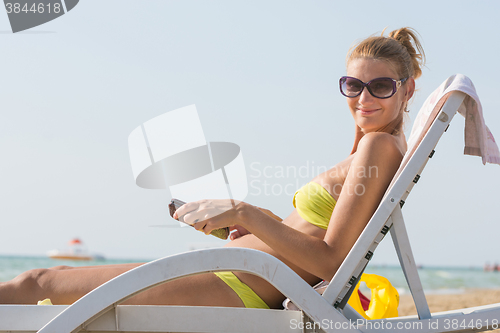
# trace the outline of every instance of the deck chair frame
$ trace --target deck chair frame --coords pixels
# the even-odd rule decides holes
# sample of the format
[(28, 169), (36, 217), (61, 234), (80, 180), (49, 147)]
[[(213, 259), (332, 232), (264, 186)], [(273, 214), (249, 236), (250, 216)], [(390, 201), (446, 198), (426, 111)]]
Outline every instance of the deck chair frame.
[[(113, 279), (86, 295), (70, 306), (50, 306), (8, 305), (0, 306), (0, 332), (36, 332), (47, 333), (80, 332), (252, 332), (331, 332), (340, 330), (344, 332), (377, 332), (392, 331), (401, 324), (399, 331), (428, 332), (475, 331), (492, 329), (492, 318), (500, 318), (500, 304), (431, 314), (427, 305), (401, 212), (401, 208), (437, 144), (465, 97), (464, 93), (454, 92), (449, 97), (425, 136), (409, 159), (402, 164), (379, 206), (322, 296), (315, 291), (285, 264), (270, 255), (250, 249), (212, 249), (186, 253), (157, 260), (131, 270)], [(252, 273), (265, 279), (293, 301), (301, 311), (292, 311), (236, 308), (161, 306), (128, 306), (119, 304), (137, 293), (171, 280), (194, 274), (228, 270)], [(376, 247), (390, 230), (391, 235), (403, 270), (417, 309), (418, 316), (365, 321), (345, 303), (374, 252)], [(446, 320), (474, 321), (481, 324), (467, 329), (446, 324)]]
[[(434, 154), (434, 149), (442, 135), (447, 129), (451, 121), (465, 98), (465, 94), (456, 91), (450, 96), (428, 131), (409, 160), (396, 174), (397, 179), (385, 194), (378, 208), (346, 258), (323, 295), (328, 301), (338, 307), (346, 303), (346, 296), (357, 282), (362, 272), (368, 263), (378, 245), (390, 229), (397, 254), (416, 306), (419, 318), (424, 319), (431, 318), (430, 313), (419, 277), (406, 230), (401, 210), (412, 188), (420, 180), (420, 175), (428, 161)], [(347, 285), (344, 281), (349, 281)]]

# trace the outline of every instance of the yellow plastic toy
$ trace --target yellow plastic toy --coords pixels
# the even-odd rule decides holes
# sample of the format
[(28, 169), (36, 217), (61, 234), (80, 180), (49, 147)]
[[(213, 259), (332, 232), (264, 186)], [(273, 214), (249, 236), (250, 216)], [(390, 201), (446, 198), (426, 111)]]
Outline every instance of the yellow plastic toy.
[[(398, 317), (399, 293), (386, 278), (373, 274), (363, 274), (360, 280), (356, 286), (348, 302), (348, 304), (352, 307), (366, 319), (378, 319)], [(362, 306), (361, 301), (358, 294), (358, 290), (361, 282), (365, 282), (367, 287), (371, 290), (371, 298), (368, 310), (365, 311)]]
[(46, 299), (39, 301), (38, 301), (37, 305), (53, 305), (50, 299), (46, 298)]

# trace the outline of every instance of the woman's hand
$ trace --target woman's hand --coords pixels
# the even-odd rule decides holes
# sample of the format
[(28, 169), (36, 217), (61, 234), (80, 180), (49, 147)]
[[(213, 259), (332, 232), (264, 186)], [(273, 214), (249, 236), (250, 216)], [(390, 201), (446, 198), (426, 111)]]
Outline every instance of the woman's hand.
[[(209, 200), (203, 200), (187, 203), (177, 209), (173, 216), (176, 219), (183, 217), (184, 222), (192, 226), (197, 230), (202, 231), (207, 235), (213, 230), (226, 227), (230, 227), (231, 234), (229, 239), (233, 240), (250, 233), (246, 228), (238, 224), (239, 220), (238, 208), (242, 206), (243, 202), (229, 199), (213, 199)], [(276, 220), (282, 222), (281, 218), (273, 213), (268, 209), (252, 206), (260, 211)]]
[(173, 216), (176, 219), (183, 217), (184, 222), (192, 226), (197, 230), (202, 231), (206, 234), (208, 234), (213, 230), (226, 227), (230, 227), (238, 224), (239, 220), (237, 209), (244, 202), (230, 199), (210, 199), (208, 200), (203, 200), (187, 203), (177, 209)]
[(250, 234), (252, 233), (243, 227), (239, 225), (234, 225), (229, 228), (231, 233), (230, 234), (229, 238), (231, 239), (229, 240), (234, 240), (239, 238), (245, 235)]

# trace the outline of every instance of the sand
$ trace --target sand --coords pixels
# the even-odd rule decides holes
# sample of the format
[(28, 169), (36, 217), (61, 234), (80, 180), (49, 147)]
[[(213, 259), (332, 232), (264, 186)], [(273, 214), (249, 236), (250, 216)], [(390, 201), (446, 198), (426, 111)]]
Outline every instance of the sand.
[[(496, 303), (500, 303), (500, 289), (470, 289), (460, 294), (443, 294), (425, 295), (431, 312), (436, 312), (452, 310), (491, 304)], [(401, 295), (398, 310), (400, 316), (412, 315), (416, 315), (416, 309), (413, 303), (413, 301), (410, 295)], [(500, 329), (489, 332), (496, 332), (500, 333)], [(496, 318), (500, 321), (500, 318)]]

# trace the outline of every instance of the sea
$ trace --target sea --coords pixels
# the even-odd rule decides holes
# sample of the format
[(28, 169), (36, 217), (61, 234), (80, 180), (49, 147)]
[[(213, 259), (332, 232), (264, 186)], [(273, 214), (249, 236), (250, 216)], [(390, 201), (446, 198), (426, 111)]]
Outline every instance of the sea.
[[(439, 294), (462, 293), (470, 289), (500, 289), (500, 272), (496, 271), (484, 271), (482, 267), (422, 267), (418, 270), (422, 285), (426, 294)], [(0, 256), (0, 282), (8, 281), (25, 271), (36, 268), (48, 268), (61, 265), (76, 266), (84, 266), (118, 264), (124, 263), (147, 262), (147, 260), (108, 259), (85, 261), (58, 260), (45, 257), (9, 256)], [(410, 293), (403, 273), (399, 266), (376, 265), (372, 266), (369, 265), (365, 271), (365, 273), (380, 275), (388, 279), (401, 295)], [(366, 289), (362, 284), (361, 290)]]

